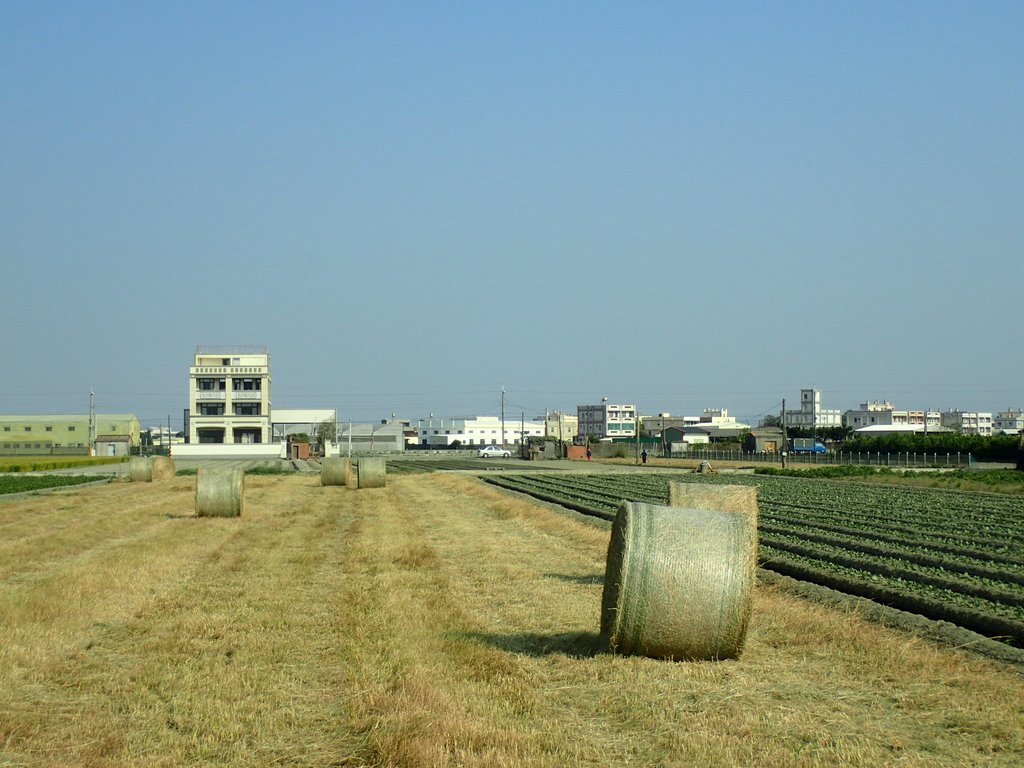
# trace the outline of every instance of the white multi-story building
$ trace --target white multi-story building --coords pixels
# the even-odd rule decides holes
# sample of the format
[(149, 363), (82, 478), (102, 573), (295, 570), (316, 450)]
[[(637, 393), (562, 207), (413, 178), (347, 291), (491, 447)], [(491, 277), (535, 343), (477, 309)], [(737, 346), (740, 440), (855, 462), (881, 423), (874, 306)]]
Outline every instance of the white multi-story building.
[(897, 410), (893, 404), (886, 401), (871, 401), (861, 404), (859, 409), (846, 411), (843, 415), (844, 424), (853, 429), (875, 426), (905, 426), (916, 427), (923, 431), (940, 428), (941, 420), (939, 411), (913, 410)]
[(993, 421), (993, 431), (997, 433), (1012, 434), (1017, 434), (1024, 430), (1024, 409), (1012, 409), (999, 412)]
[(271, 391), (270, 356), (265, 346), (198, 346), (189, 373), (189, 405), (186, 432), (190, 444), (207, 443), (252, 444), (272, 442), (271, 423)]
[(577, 407), (578, 425), (578, 433), (581, 438), (592, 436), (599, 438), (636, 437), (637, 415), (635, 404), (611, 404), (605, 399), (601, 404), (591, 405), (581, 405)]
[(545, 421), (545, 436), (547, 437), (566, 442), (573, 442), (578, 433), (578, 416), (565, 414), (558, 411), (554, 411), (546, 414)]
[(545, 433), (545, 424), (541, 421), (506, 418), (504, 424), (499, 416), (474, 416), (468, 417), (431, 418), (419, 420), (418, 425), (420, 444), (444, 448), (456, 444), (468, 446), (497, 445), (519, 445), (525, 437), (543, 437)]
[(809, 428), (825, 428), (842, 426), (842, 412), (837, 409), (822, 409), (821, 404), (821, 391), (814, 389), (801, 389), (800, 410), (786, 410), (784, 414), (785, 423), (787, 427)]
[(941, 416), (942, 426), (966, 434), (973, 434), (985, 436), (993, 434), (993, 420), (991, 412), (967, 412), (958, 410), (942, 411)]

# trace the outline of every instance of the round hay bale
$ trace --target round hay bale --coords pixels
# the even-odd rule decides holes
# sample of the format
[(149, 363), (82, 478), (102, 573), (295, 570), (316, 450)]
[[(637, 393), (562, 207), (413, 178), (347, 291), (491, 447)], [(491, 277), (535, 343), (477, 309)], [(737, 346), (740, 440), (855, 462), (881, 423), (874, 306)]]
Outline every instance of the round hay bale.
[(156, 482), (174, 479), (176, 475), (176, 465), (172, 458), (164, 456), (157, 456), (152, 458), (152, 468), (151, 472), (153, 481)]
[(362, 489), (367, 488), (381, 488), (386, 486), (386, 460), (382, 457), (364, 457), (359, 460), (358, 467), (358, 488)]
[(195, 504), (196, 514), (201, 517), (237, 517), (242, 514), (244, 503), (244, 472), (240, 469), (221, 469), (199, 468), (197, 474)]
[(350, 489), (359, 489), (358, 476), (358, 460), (349, 459), (346, 467), (345, 482), (346, 487)]
[(151, 457), (130, 457), (128, 472), (130, 481), (135, 482), (152, 482), (153, 478), (153, 466)]
[(669, 481), (669, 506), (696, 509), (713, 510), (753, 515), (756, 523), (758, 509), (757, 504), (757, 486), (727, 485), (715, 485), (707, 483), (696, 483)]
[(336, 457), (328, 457), (323, 460), (321, 467), (321, 486), (334, 486), (347, 485), (347, 481), (350, 470), (348, 458)]
[(602, 602), (601, 639), (612, 652), (663, 658), (702, 660), (737, 658), (744, 643), (751, 605), (756, 564), (756, 514), (689, 509), (623, 501), (612, 527)]

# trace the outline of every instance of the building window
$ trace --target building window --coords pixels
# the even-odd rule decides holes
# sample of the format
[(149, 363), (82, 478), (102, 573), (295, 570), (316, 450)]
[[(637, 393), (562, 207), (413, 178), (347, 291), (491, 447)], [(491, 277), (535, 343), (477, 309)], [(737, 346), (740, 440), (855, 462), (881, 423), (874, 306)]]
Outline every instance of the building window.
[(220, 416), (224, 415), (224, 403), (198, 403), (199, 413), (200, 416)]
[(3, 431), (8, 432), (12, 431), (10, 430), (12, 429), (8, 426), (4, 426)]
[(260, 403), (235, 403), (233, 406), (233, 411), (234, 415), (253, 416), (260, 416)]
[(25, 426), (27, 427), (24, 427), (24, 431), (29, 432), (33, 431), (31, 430), (33, 429), (29, 426)]
[(76, 426), (73, 425), (68, 427), (68, 431), (71, 432), (75, 431), (76, 430)]
[(257, 378), (233, 378), (232, 382), (234, 391), (261, 391), (261, 380)]

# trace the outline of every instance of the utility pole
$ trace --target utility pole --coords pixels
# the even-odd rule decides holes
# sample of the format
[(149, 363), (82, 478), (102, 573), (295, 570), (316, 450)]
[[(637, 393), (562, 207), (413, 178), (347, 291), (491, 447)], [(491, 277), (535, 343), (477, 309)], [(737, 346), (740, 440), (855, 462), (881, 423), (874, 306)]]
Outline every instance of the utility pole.
[(172, 437), (170, 416), (168, 413), (167, 418), (167, 456), (170, 456), (171, 452)]
[(502, 384), (501, 393), (501, 434), (502, 446), (506, 445), (505, 440), (505, 389)]
[(88, 427), (89, 431), (89, 454), (90, 456), (94, 455), (96, 434), (95, 415), (95, 397), (94, 392), (91, 387), (90, 393), (89, 410), (89, 423)]
[(640, 432), (640, 418), (638, 406), (635, 406), (634, 417), (634, 428), (636, 439), (636, 453), (635, 462), (638, 466), (640, 462), (640, 445), (641, 441)]
[(788, 449), (788, 441), (786, 425), (786, 416), (785, 399), (782, 399), (782, 406), (781, 422), (782, 430), (782, 441), (783, 441), (781, 454), (782, 460), (782, 468), (786, 469), (786, 461)]

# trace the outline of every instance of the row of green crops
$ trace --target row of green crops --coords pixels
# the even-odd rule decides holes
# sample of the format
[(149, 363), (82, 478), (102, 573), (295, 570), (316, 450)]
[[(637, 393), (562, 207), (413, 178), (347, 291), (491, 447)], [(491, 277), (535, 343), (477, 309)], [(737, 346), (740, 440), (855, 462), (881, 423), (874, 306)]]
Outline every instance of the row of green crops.
[(68, 486), (107, 480), (108, 479), (94, 475), (39, 475), (7, 476), (0, 476), (0, 495), (19, 493), (50, 488)]
[(583, 475), (573, 474), (485, 477), (488, 482), (607, 519), (613, 519), (621, 499), (667, 504), (669, 481), (757, 485), (759, 501), (760, 561), (764, 568), (937, 619), (951, 622), (1024, 648), (1024, 501), (1022, 497), (770, 476), (645, 473)]

